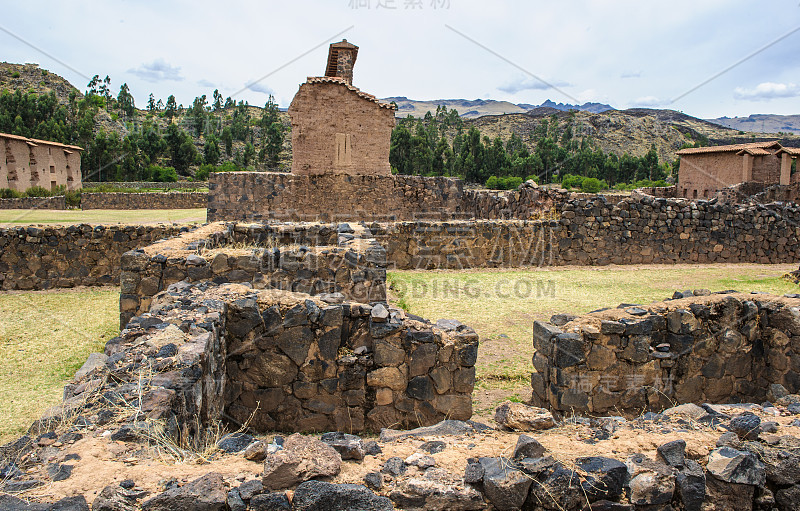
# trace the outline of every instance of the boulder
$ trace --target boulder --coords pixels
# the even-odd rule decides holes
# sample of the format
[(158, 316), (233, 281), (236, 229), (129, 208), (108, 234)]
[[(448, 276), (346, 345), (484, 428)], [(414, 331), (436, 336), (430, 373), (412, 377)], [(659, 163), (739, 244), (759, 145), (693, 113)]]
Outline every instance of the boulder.
[(327, 444), (315, 438), (297, 434), (293, 434), (286, 439), (282, 449), (266, 456), (264, 463), (264, 471), (262, 482), (264, 488), (271, 490), (286, 489), (304, 481), (319, 477), (332, 477), (338, 474), (341, 468), (341, 457), (337, 451)]
[(95, 499), (92, 505), (92, 511), (134, 511), (138, 508), (137, 501), (145, 496), (146, 492), (137, 491), (127, 488), (127, 489), (120, 485), (110, 485), (105, 487)]
[(766, 481), (766, 471), (764, 466), (754, 454), (725, 446), (714, 450), (709, 455), (706, 468), (713, 476), (722, 481), (730, 483), (757, 486), (763, 486)]
[(387, 459), (382, 468), (381, 467), (381, 472), (392, 476), (397, 477), (405, 473), (407, 469), (405, 461), (399, 457), (392, 457)]
[(528, 492), (533, 481), (531, 477), (519, 470), (514, 468), (510, 460), (502, 458), (480, 458), (480, 463), (484, 469), (483, 484), (484, 494), (491, 504), (499, 511), (513, 510), (521, 508), (528, 496)]
[(255, 495), (250, 502), (249, 507), (249, 511), (292, 511), (292, 506), (284, 492), (274, 492)]
[(217, 447), (224, 452), (229, 453), (238, 453), (246, 450), (248, 446), (255, 442), (255, 438), (250, 435), (242, 433), (232, 433), (226, 435), (217, 442)]
[(757, 440), (758, 436), (761, 431), (761, 419), (753, 413), (747, 412), (732, 418), (727, 425), (729, 430), (737, 434), (738, 437), (743, 440)]
[(628, 473), (626, 465), (619, 461), (610, 458), (600, 457), (584, 457), (575, 460), (575, 465), (588, 474), (582, 484), (583, 488), (590, 501), (607, 499), (614, 500), (618, 500), (623, 491), (623, 489)]
[(630, 476), (629, 485), (629, 498), (631, 503), (637, 506), (644, 506), (663, 505), (671, 502), (675, 489), (675, 470), (665, 465), (654, 461), (640, 454), (635, 454), (630, 456), (626, 462)]
[(657, 449), (659, 460), (667, 465), (678, 468), (684, 467), (686, 442), (682, 439), (678, 439), (661, 445)]
[(506, 401), (495, 409), (495, 414), (494, 419), (498, 425), (510, 430), (519, 431), (536, 431), (549, 429), (555, 427), (555, 421), (551, 413), (545, 409), (531, 406), (521, 403)]
[(381, 430), (380, 439), (382, 443), (390, 442), (404, 438), (413, 437), (436, 436), (456, 436), (478, 432), (488, 428), (472, 421), (466, 422), (458, 420), (445, 420), (431, 426), (427, 426), (404, 431), (385, 428)]
[(533, 458), (539, 458), (543, 456), (546, 450), (544, 446), (534, 438), (523, 434), (518, 437), (513, 456), (514, 459)]
[(212, 472), (181, 487), (174, 487), (142, 503), (142, 511), (172, 511), (178, 509), (185, 511), (225, 511), (227, 504), (227, 490), (221, 474)]
[(394, 507), (388, 498), (377, 495), (364, 486), (352, 484), (335, 484), (319, 481), (308, 481), (299, 485), (294, 493), (293, 502), (293, 511), (352, 511), (356, 510), (365, 511), (392, 511)]
[(779, 510), (784, 511), (795, 510), (800, 509), (800, 485), (795, 485), (788, 488), (778, 490), (775, 495), (775, 500)]
[(677, 499), (683, 506), (684, 511), (700, 511), (706, 495), (706, 477), (703, 467), (693, 460), (685, 460), (683, 467), (676, 477), (676, 491)]
[(324, 433), (321, 437), (321, 441), (331, 446), (338, 452), (343, 460), (363, 460), (366, 453), (362, 439), (358, 436), (339, 432)]

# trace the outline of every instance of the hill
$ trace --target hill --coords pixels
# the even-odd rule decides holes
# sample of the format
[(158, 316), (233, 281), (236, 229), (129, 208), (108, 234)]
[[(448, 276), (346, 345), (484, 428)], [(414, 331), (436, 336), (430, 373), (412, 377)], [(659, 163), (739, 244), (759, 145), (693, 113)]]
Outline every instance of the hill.
[(475, 100), (456, 99), (416, 100), (405, 97), (390, 97), (381, 100), (385, 102), (395, 102), (398, 106), (397, 116), (405, 118), (409, 115), (421, 118), (429, 111), (435, 112), (438, 106), (446, 106), (448, 110), (456, 109), (461, 117), (465, 119), (472, 119), (488, 115), (497, 115), (523, 113), (540, 108), (550, 108), (561, 111), (577, 110), (581, 111), (600, 112), (614, 109), (610, 105), (595, 103), (587, 103), (580, 105), (557, 103), (548, 100), (540, 105), (522, 104), (514, 104), (506, 101), (488, 100), (479, 99)]
[(755, 114), (745, 117), (722, 117), (715, 119), (710, 119), (708, 121), (737, 130), (748, 132), (757, 131), (767, 133), (789, 133), (800, 134), (800, 115)]

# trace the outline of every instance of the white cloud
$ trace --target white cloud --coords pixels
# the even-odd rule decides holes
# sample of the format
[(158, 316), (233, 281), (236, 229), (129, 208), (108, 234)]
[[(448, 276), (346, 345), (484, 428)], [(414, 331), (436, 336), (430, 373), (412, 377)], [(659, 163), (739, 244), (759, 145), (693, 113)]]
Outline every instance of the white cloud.
[(800, 87), (792, 83), (783, 83), (766, 82), (758, 84), (754, 89), (748, 89), (741, 87), (734, 88), (734, 98), (743, 100), (764, 101), (779, 98), (788, 98), (800, 96)]
[(655, 107), (664, 106), (667, 102), (658, 98), (654, 96), (646, 96), (644, 97), (640, 97), (636, 99), (632, 102), (632, 106), (637, 107), (641, 107), (650, 108)]
[(180, 74), (181, 68), (178, 66), (173, 66), (167, 62), (162, 58), (158, 58), (149, 63), (144, 63), (138, 68), (128, 70), (128, 72), (137, 76), (147, 81), (153, 82), (164, 81), (181, 81), (184, 79)]
[(268, 95), (274, 95), (274, 90), (260, 82), (254, 82), (246, 85), (245, 84), (245, 88), (254, 92), (262, 93)]
[(621, 74), (620, 77), (623, 79), (636, 78), (640, 78), (643, 74), (639, 71), (635, 72), (626, 72)]
[(570, 84), (562, 81), (540, 80), (530, 77), (520, 77), (496, 88), (499, 90), (510, 94), (514, 94), (526, 90), (547, 90), (553, 88), (569, 86)]
[(211, 88), (212, 87), (217, 88), (215, 83), (205, 79), (201, 79), (196, 82), (198, 86)]

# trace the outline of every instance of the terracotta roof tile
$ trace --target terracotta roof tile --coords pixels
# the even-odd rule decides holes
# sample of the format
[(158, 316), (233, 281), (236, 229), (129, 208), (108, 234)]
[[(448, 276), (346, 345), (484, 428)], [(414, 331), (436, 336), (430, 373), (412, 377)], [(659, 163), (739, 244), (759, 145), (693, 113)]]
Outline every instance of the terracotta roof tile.
[(782, 153), (786, 153), (793, 156), (800, 156), (800, 148), (790, 147), (782, 147), (778, 152), (778, 154)]
[(47, 145), (54, 146), (66, 149), (71, 149), (81, 151), (83, 151), (83, 148), (77, 146), (61, 144), (56, 142), (43, 140), (24, 137), (21, 136), (3, 133), (0, 133), (0, 138), (5, 138), (15, 140), (19, 140), (25, 142), (29, 145), (35, 146), (38, 145)]
[(738, 155), (749, 154), (753, 156), (767, 156), (773, 154), (764, 149), (758, 148), (747, 148), (743, 149), (736, 153)]
[(389, 103), (382, 103), (373, 95), (362, 91), (358, 88), (347, 83), (345, 79), (340, 77), (332, 77), (327, 76), (323, 77), (308, 77), (306, 83), (312, 84), (317, 83), (335, 83), (346, 87), (350, 90), (354, 92), (360, 97), (369, 101), (376, 103), (380, 107), (395, 110), (395, 106)]
[(737, 152), (749, 149), (763, 149), (772, 148), (776, 146), (780, 147), (779, 141), (771, 141), (769, 142), (761, 142), (741, 144), (716, 146), (683, 149), (676, 152), (677, 155), (682, 155), (699, 154), (721, 152)]

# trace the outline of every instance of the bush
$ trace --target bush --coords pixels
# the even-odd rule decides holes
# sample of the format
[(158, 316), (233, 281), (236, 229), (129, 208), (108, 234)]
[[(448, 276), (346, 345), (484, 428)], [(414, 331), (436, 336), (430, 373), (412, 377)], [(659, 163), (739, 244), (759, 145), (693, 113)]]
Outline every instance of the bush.
[(162, 167), (155, 165), (151, 165), (145, 171), (149, 178), (148, 180), (156, 182), (176, 182), (178, 178), (177, 172), (174, 167)]
[(535, 183), (539, 184), (539, 176), (535, 175), (530, 175), (532, 176), (527, 176), (525, 179), (525, 181), (533, 180)]
[(79, 188), (78, 190), (66, 191), (65, 194), (65, 201), (67, 207), (79, 207), (81, 202), (81, 191)]
[(521, 177), (515, 177), (511, 176), (503, 178), (503, 177), (498, 178), (497, 176), (490, 176), (487, 180), (485, 184), (486, 188), (490, 189), (507, 190), (512, 190), (517, 188), (521, 185), (523, 181)]
[(28, 197), (48, 197), (52, 196), (51, 191), (44, 188), (40, 186), (33, 186), (35, 187), (28, 188), (24, 194)]
[(596, 178), (584, 178), (581, 183), (580, 187), (583, 192), (588, 193), (597, 193), (603, 190), (608, 188), (607, 183), (603, 180), (599, 180)]
[(19, 198), (24, 197), (24, 193), (19, 192), (15, 190), (7, 188), (0, 188), (0, 198), (5, 199), (15, 198)]
[(20, 78), (20, 73), (18, 71), (14, 71), (12, 74), (12, 77), (15, 78)]
[(485, 184), (486, 188), (491, 189), (499, 189), (498, 180), (499, 179), (495, 176), (490, 176), (487, 180)]
[(578, 176), (569, 174), (566, 174), (562, 177), (561, 186), (566, 189), (575, 188), (580, 188), (584, 178), (582, 176)]

